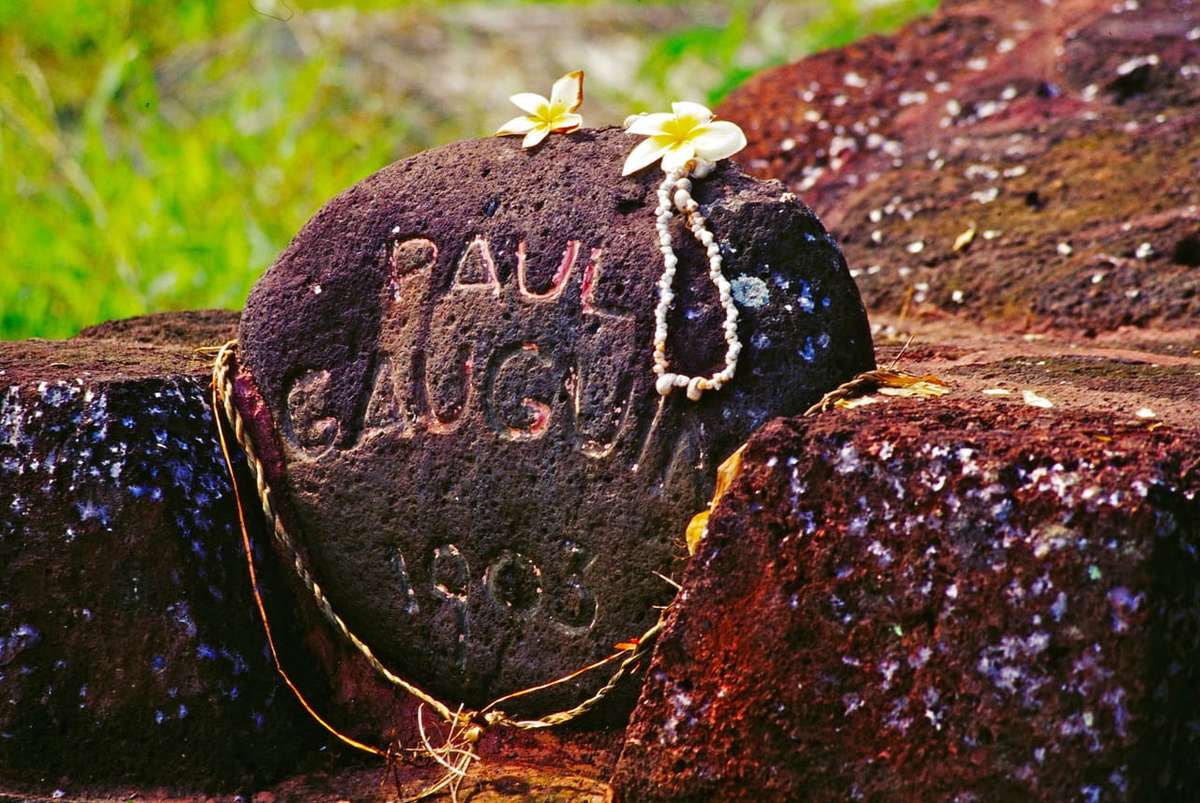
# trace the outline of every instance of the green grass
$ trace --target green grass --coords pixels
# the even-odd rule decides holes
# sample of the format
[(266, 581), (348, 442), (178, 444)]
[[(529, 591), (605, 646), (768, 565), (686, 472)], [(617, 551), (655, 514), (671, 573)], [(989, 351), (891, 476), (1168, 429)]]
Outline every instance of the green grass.
[[(336, 8), (333, 3), (232, 0), (0, 0), (0, 338), (63, 337), (102, 320), (170, 309), (240, 306), (252, 284), (309, 216), (334, 194), (396, 158), (456, 139), (481, 135), (510, 114), (502, 89), (488, 86), (486, 100), (442, 91), (438, 75), (416, 76), (399, 96), (388, 95), (370, 73), (353, 67), (358, 55), (342, 36), (309, 33), (308, 40), (288, 33), (308, 10)], [(698, 85), (713, 103), (758, 69), (898, 25), (932, 8), (933, 0), (898, 0), (863, 12), (848, 0), (818, 6), (803, 26), (773, 24), (780, 2), (730, 3), (727, 19), (690, 24), (688, 12), (673, 15), (685, 22), (639, 34), (633, 83), (616, 87), (589, 85), (589, 108), (595, 103), (608, 114), (663, 105)], [(614, 9), (654, 6), (629, 0), (538, 4), (514, 1), (484, 6), (427, 1), (402, 4), (360, 0), (354, 13), (385, 13), (409, 26), (437, 25), (453, 48), (522, 46), (462, 33), (472, 13), (521, 15), (534, 6), (551, 12), (602, 15)], [(507, 86), (545, 92), (555, 74), (508, 76)], [(571, 64), (571, 52), (555, 54), (555, 63)], [(295, 18), (286, 24), (263, 13)]]

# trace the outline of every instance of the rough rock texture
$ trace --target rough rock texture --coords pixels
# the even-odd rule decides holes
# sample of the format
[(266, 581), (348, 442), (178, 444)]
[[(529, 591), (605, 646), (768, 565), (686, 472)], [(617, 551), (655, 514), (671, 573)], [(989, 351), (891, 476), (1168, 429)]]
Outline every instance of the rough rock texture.
[(205, 346), (218, 346), (236, 337), (238, 322), (240, 315), (237, 311), (215, 309), (160, 313), (106, 322), (85, 328), (76, 337), (80, 339), (112, 339), (162, 345), (175, 345), (195, 348)]
[(1200, 5), (1178, 0), (1072, 0), (1056, 3), (1010, 0), (1002, 2), (946, 2), (938, 12), (890, 37), (875, 37), (758, 75), (726, 100), (717, 111), (745, 127), (752, 146), (738, 159), (757, 175), (782, 179), (814, 208), (839, 239), (872, 312), (981, 315), (1025, 327), (1052, 325), (1097, 333), (1126, 325), (1194, 328), (1200, 309), (1200, 27)]
[(0, 788), (76, 792), (140, 783), (181, 789), (234, 788), (279, 777), (324, 743), (274, 676), (251, 603), (225, 467), (217, 447), (207, 400), (208, 362), (190, 349), (88, 339), (57, 342), (0, 343)]
[[(904, 367), (951, 381), (955, 390), (943, 399), (876, 399), (871, 405), (771, 423), (750, 442), (742, 473), (714, 514), (707, 538), (687, 571), (681, 600), (657, 649), (614, 781), (622, 799), (987, 800), (1190, 800), (1200, 779), (1197, 763), (1200, 606), (1200, 432), (1194, 412), (1200, 400), (1200, 359), (993, 336), (940, 324), (905, 350)], [(1056, 405), (1050, 409), (1028, 405), (1024, 390)], [(880, 353), (883, 365), (900, 352)]]
[[(813, 214), (778, 185), (756, 182), (726, 164), (694, 192), (719, 239), (741, 314), (739, 332), (744, 348), (735, 381), (697, 404), (676, 393), (660, 406), (649, 365), (660, 258), (654, 232), (654, 193), (661, 171), (620, 178), (622, 160), (637, 139), (610, 128), (553, 137), (531, 154), (510, 138), (454, 144), (387, 167), (332, 201), (303, 230), (251, 293), (239, 330), (248, 398), (264, 451), (280, 450), (285, 471), (272, 462), (273, 481), (322, 585), (353, 630), (402, 673), (453, 699), (478, 705), (499, 694), (553, 679), (602, 656), (649, 625), (671, 588), (654, 574), (680, 557), (680, 527), (710, 491), (712, 468), (769, 416), (800, 411), (824, 391), (873, 363), (867, 320), (840, 253)], [(721, 310), (697, 244), (676, 225), (680, 294), (671, 319), (670, 358), (680, 371), (708, 374), (722, 366)], [(537, 711), (575, 701), (605, 680), (600, 673), (527, 701)]]
[[(237, 320), (233, 313), (164, 314), (105, 324), (72, 341), (0, 343), (0, 799), (129, 799), (212, 791), (267, 791), (281, 799), (386, 795), (398, 788), (412, 795), (437, 778), (432, 762), (411, 762), (393, 772), (342, 747), (317, 727), (276, 679), (249, 592), (228, 482), (208, 408), (209, 354), (197, 354), (195, 347), (225, 341)], [(285, 666), (324, 717), (358, 738), (374, 744), (418, 745), (415, 702), (390, 690), (326, 625), (286, 565), (281, 564), (251, 514), (259, 577)], [(620, 732), (556, 732), (545, 734), (491, 733), (480, 742), (479, 799), (518, 799), (527, 794), (589, 799), (602, 794), (620, 743)]]

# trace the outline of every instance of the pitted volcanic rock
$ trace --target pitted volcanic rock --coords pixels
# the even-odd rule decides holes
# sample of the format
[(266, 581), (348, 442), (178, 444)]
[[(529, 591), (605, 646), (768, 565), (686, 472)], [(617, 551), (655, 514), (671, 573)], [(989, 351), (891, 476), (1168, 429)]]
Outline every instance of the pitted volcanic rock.
[(109, 321), (84, 328), (75, 337), (81, 339), (108, 339), (162, 345), (175, 345), (191, 347), (217, 346), (236, 338), (239, 315), (236, 311), (217, 309), (156, 313), (132, 318)]
[(1193, 328), (1200, 308), (1200, 6), (1175, 0), (1038, 2), (1031, 0), (998, 2), (951, 2), (892, 36), (872, 38), (758, 75), (722, 103), (717, 112), (745, 127), (751, 143), (742, 161), (754, 175), (781, 179), (813, 207), (840, 240), (871, 312), (936, 317), (951, 314), (989, 318), (1020, 327), (1057, 327), (1097, 333), (1129, 327)]
[[(622, 800), (1190, 800), (1197, 785), (1200, 596), (1200, 432), (1193, 412), (1200, 401), (1200, 359), (1024, 343), (1020, 338), (943, 331), (939, 340), (911, 345), (907, 368), (951, 381), (953, 392), (942, 399), (894, 399), (808, 418), (773, 421), (750, 441), (740, 476), (714, 513), (650, 667), (614, 782)], [(1025, 389), (1056, 405), (1044, 410), (1023, 402)]]
[[(325, 739), (276, 678), (251, 599), (227, 471), (216, 440), (208, 400), (209, 363), (192, 349), (204, 340), (186, 338), (191, 345), (168, 348), (108, 339), (0, 343), (0, 790), (89, 797), (114, 788), (231, 789), (277, 780), (317, 755)], [(314, 695), (324, 693), (323, 678), (308, 671), (313, 661), (303, 655), (295, 661), (296, 675)], [(286, 617), (290, 603), (281, 605), (278, 629), (286, 646), (300, 643)], [(269, 595), (279, 574), (264, 563), (261, 577)], [(187, 319), (176, 319), (172, 328), (186, 330)]]
[[(549, 680), (595, 660), (648, 626), (672, 590), (654, 571), (668, 572), (681, 555), (680, 528), (711, 490), (712, 468), (758, 426), (774, 415), (798, 412), (825, 391), (874, 363), (866, 318), (840, 252), (813, 214), (776, 184), (757, 182), (725, 162), (693, 192), (716, 235), (740, 311), (741, 361), (734, 382), (694, 404), (678, 392), (661, 404), (653, 386), (650, 347), (661, 259), (653, 226), (657, 169), (622, 179), (620, 165), (637, 138), (609, 128), (553, 137), (531, 153), (509, 138), (454, 144), (389, 166), (336, 198), (315, 216), (254, 288), (241, 321), (242, 361), (270, 417), (257, 415), (254, 439), (283, 457), (270, 476), (282, 508), (335, 607), (361, 637), (396, 670), (452, 699), (479, 705), (494, 696)], [(722, 367), (721, 309), (701, 250), (676, 220), (673, 229), (681, 265), (667, 351), (677, 371), (705, 375)], [(528, 702), (539, 710), (576, 701), (605, 678), (592, 676)]]

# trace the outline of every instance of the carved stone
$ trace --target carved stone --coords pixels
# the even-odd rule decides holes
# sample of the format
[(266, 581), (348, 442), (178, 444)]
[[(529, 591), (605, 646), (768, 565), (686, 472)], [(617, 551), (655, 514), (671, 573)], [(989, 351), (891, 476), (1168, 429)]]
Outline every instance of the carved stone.
[[(839, 249), (809, 209), (777, 185), (751, 179), (726, 162), (694, 192), (719, 242), (740, 313), (741, 362), (732, 384), (694, 404), (678, 392), (664, 401), (654, 391), (650, 346), (661, 261), (654, 231), (654, 193), (661, 171), (621, 178), (622, 159), (638, 139), (612, 129), (554, 137), (532, 153), (513, 140), (491, 139), (455, 144), (391, 165), (332, 201), (312, 219), (251, 293), (239, 332), (250, 405), (266, 402), (252, 433), (264, 452), (279, 451), (270, 476), (286, 517), (338, 612), (387, 664), (444, 696), (471, 704), (557, 677), (610, 653), (614, 643), (641, 634), (673, 591), (655, 572), (670, 574), (683, 555), (682, 528), (707, 499), (715, 466), (769, 417), (799, 412), (828, 389), (874, 364), (866, 316)], [(673, 366), (689, 374), (709, 374), (722, 366), (721, 312), (702, 251), (675, 221), (675, 246), (681, 262), (668, 347)], [(599, 674), (529, 701), (532, 709), (569, 703), (604, 681)]]

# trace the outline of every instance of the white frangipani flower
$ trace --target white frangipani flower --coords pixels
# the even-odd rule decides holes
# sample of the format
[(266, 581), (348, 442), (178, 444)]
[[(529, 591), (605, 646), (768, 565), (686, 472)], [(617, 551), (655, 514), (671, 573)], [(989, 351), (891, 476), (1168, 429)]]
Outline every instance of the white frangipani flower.
[(626, 159), (622, 173), (629, 176), (661, 159), (663, 171), (669, 173), (693, 161), (710, 165), (739, 151), (746, 146), (746, 138), (740, 127), (729, 121), (715, 121), (713, 113), (707, 108), (697, 103), (684, 101), (672, 103), (672, 112), (639, 115), (626, 120), (626, 132), (648, 137), (636, 146)]
[(525, 135), (521, 147), (528, 148), (536, 146), (550, 133), (568, 133), (581, 127), (583, 122), (581, 115), (575, 113), (583, 101), (583, 71), (577, 70), (565, 75), (554, 83), (549, 99), (534, 93), (519, 93), (510, 97), (511, 102), (526, 113), (507, 122), (496, 132), (496, 136)]

